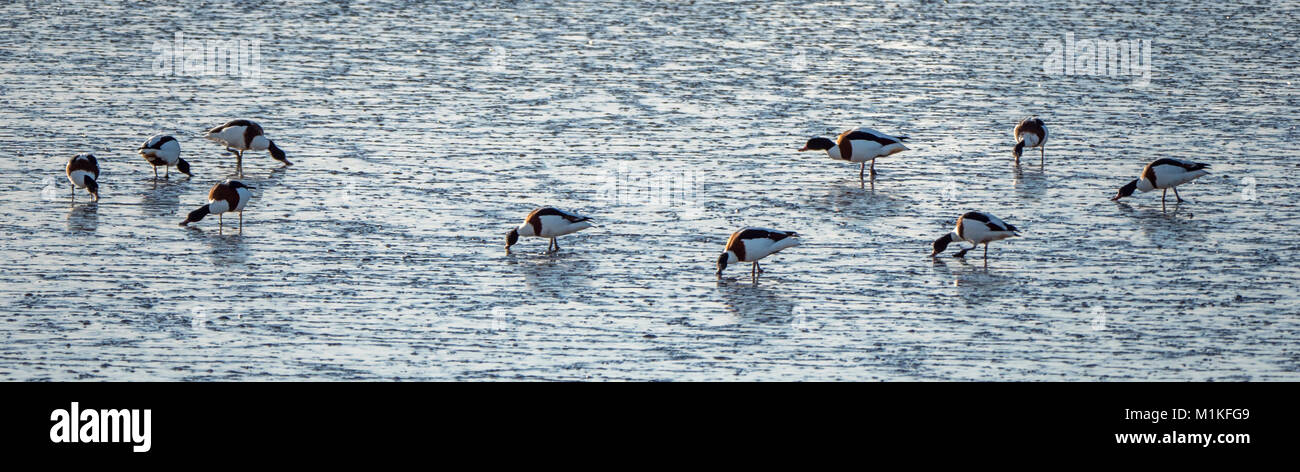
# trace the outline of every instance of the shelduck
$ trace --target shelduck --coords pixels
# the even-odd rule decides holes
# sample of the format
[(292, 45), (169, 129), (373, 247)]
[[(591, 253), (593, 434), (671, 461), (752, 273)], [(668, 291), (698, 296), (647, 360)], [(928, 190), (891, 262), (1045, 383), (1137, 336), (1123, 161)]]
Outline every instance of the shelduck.
[(958, 219), (954, 231), (944, 235), (933, 242), (933, 251), (930, 256), (934, 257), (943, 252), (950, 243), (961, 241), (969, 242), (974, 245), (970, 248), (966, 248), (955, 254), (954, 257), (963, 258), (968, 250), (975, 249), (979, 244), (984, 244), (984, 260), (987, 265), (988, 243), (1019, 235), (1017, 228), (1004, 222), (992, 214), (973, 211), (964, 214)]
[(1013, 134), (1017, 143), (1013, 149), (1013, 155), (1018, 164), (1024, 149), (1038, 147), (1040, 150), (1040, 167), (1045, 161), (1045, 142), (1047, 138), (1047, 132), (1044, 124), (1042, 120), (1036, 117), (1024, 118), (1014, 129)]
[(784, 231), (751, 227), (742, 229), (732, 234), (717, 262), (717, 277), (721, 278), (722, 273), (729, 264), (740, 262), (752, 262), (751, 276), (754, 282), (763, 271), (759, 265), (758, 260), (787, 248), (800, 245), (798, 234), (792, 231)]
[(508, 233), (506, 239), (506, 253), (510, 254), (510, 247), (516, 244), (521, 236), (550, 238), (547, 253), (556, 252), (560, 249), (556, 238), (594, 226), (591, 217), (561, 210), (551, 207), (543, 207), (534, 210), (527, 215), (522, 224)]
[(1174, 189), (1178, 203), (1184, 201), (1179, 195), (1176, 186), (1186, 183), (1210, 173), (1206, 169), (1210, 164), (1197, 163), (1170, 158), (1162, 158), (1147, 164), (1138, 178), (1121, 187), (1117, 195), (1112, 197), (1111, 201), (1117, 201), (1122, 198), (1131, 196), (1137, 190), (1148, 192), (1157, 189), (1162, 189), (1162, 206), (1164, 206), (1166, 195), (1169, 189)]
[(180, 148), (179, 143), (173, 136), (159, 135), (154, 135), (138, 148), (139, 153), (152, 167), (157, 180), (156, 168), (162, 165), (165, 169), (165, 178), (169, 178), (169, 172), (170, 166), (174, 166), (182, 173), (188, 176), (192, 176), (189, 163), (180, 158)]
[(181, 227), (199, 221), (211, 214), (217, 214), (219, 218), (219, 229), (223, 226), (222, 214), (226, 212), (239, 212), (239, 228), (242, 232), (242, 212), (252, 196), (251, 187), (246, 185), (239, 181), (229, 179), (213, 185), (208, 196), (209, 203), (189, 213), (186, 219), (180, 223)]
[(870, 175), (873, 180), (876, 175), (874, 166), (876, 158), (888, 156), (909, 149), (903, 143), (909, 136), (893, 136), (868, 128), (855, 128), (840, 134), (835, 141), (822, 137), (815, 137), (808, 140), (800, 152), (816, 150), (825, 150), (830, 158), (835, 159), (861, 163), (860, 170), (860, 179), (863, 179), (867, 161), (871, 161)]
[(285, 158), (285, 152), (264, 135), (262, 127), (258, 124), (248, 120), (241, 119), (231, 121), (208, 130), (204, 137), (208, 139), (226, 146), (226, 150), (237, 157), (237, 171), (242, 174), (242, 153), (249, 150), (258, 151), (267, 150), (274, 159), (283, 162), (285, 166), (293, 165)]
[(70, 158), (65, 169), (65, 173), (72, 186), (71, 188), (73, 201), (75, 201), (75, 188), (85, 188), (97, 203), (99, 199), (98, 189), (99, 190), (98, 180), (100, 172), (96, 157), (89, 153), (83, 153)]

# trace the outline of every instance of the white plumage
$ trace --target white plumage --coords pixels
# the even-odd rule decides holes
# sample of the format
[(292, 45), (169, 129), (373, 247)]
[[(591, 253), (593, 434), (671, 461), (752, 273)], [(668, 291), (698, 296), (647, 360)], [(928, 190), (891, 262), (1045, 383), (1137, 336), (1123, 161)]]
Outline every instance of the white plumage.
[(1210, 164), (1198, 163), (1170, 158), (1163, 158), (1152, 162), (1145, 166), (1139, 177), (1122, 187), (1112, 200), (1118, 200), (1132, 195), (1136, 189), (1146, 192), (1158, 189), (1162, 189), (1162, 205), (1164, 204), (1166, 195), (1169, 189), (1174, 189), (1178, 203), (1184, 201), (1178, 193), (1176, 187), (1210, 173), (1206, 170)]
[(178, 171), (191, 176), (189, 164), (180, 157), (180, 144), (173, 136), (160, 135), (151, 136), (138, 150), (139, 154), (152, 165), (157, 179), (157, 167), (162, 165), (169, 177), (170, 166), (176, 166)]
[(800, 244), (797, 232), (749, 227), (736, 232), (732, 234), (717, 262), (717, 276), (721, 277), (723, 270), (730, 264), (741, 262), (753, 262), (751, 273), (752, 277), (756, 278), (758, 274), (763, 272), (757, 261), (763, 258), (780, 251)]
[(531, 212), (517, 228), (511, 230), (507, 235), (506, 249), (509, 254), (510, 247), (517, 243), (519, 236), (549, 238), (548, 252), (559, 251), (557, 237), (573, 233), (594, 226), (590, 217), (576, 213), (557, 209), (550, 207), (542, 207)]
[(891, 155), (909, 149), (902, 143), (908, 136), (892, 136), (870, 128), (859, 127), (847, 131), (838, 136), (835, 141), (822, 137), (816, 137), (809, 140), (799, 151), (824, 150), (831, 159), (860, 163), (860, 178), (863, 178), (863, 173), (866, 168), (866, 162), (871, 162), (871, 168), (870, 172), (873, 179), (876, 174), (874, 167), (875, 159)]
[(153, 135), (140, 147), (139, 153), (148, 158), (158, 159), (169, 165), (173, 165), (179, 160), (180, 152), (179, 142), (170, 136), (160, 135)]
[(987, 263), (987, 257), (988, 243), (1019, 235), (1017, 228), (988, 213), (971, 211), (964, 214), (959, 218), (953, 231), (935, 240), (931, 257), (935, 256), (944, 251), (950, 243), (962, 241), (972, 243), (972, 247), (963, 249), (953, 256), (963, 258), (965, 253), (981, 244), (985, 244), (984, 257)]
[(247, 151), (267, 151), (271, 154), (272, 158), (282, 162), (287, 166), (292, 164), (286, 159), (284, 151), (278, 147), (274, 142), (265, 137), (262, 127), (256, 122), (241, 119), (231, 121), (211, 129), (204, 134), (205, 138), (224, 145), (229, 152), (236, 156), (237, 162), (237, 171), (242, 174), (242, 152)]

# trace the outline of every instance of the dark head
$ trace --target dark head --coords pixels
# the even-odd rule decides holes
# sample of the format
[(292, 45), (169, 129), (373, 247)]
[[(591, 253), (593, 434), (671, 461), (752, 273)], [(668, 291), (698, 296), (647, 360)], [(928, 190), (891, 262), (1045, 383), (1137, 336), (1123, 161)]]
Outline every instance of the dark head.
[(835, 146), (835, 143), (829, 139), (822, 137), (816, 137), (808, 140), (803, 148), (799, 149), (800, 152), (814, 150), (828, 150)]
[(180, 223), (181, 226), (185, 226), (190, 223), (201, 221), (205, 217), (210, 214), (209, 205), (204, 205), (189, 213), (186, 219)]
[(1013, 156), (1018, 160), (1021, 156), (1023, 152), (1024, 144), (1024, 140), (1018, 142), (1013, 149)]
[(280, 148), (276, 146), (274, 142), (269, 142), (268, 149), (271, 155), (275, 160), (283, 162), (286, 166), (289, 165), (293, 165), (286, 158), (285, 152)]
[(227, 185), (234, 189), (243, 188), (253, 189), (254, 187), (246, 185), (240, 181), (234, 180), (229, 180)]
[(182, 159), (178, 159), (176, 166), (177, 170), (186, 175), (192, 177), (192, 172), (191, 174), (190, 166), (188, 162)]
[(717, 263), (717, 270), (716, 275), (720, 278), (724, 269), (728, 266), (729, 255), (727, 252), (723, 252), (719, 257)]
[(929, 256), (933, 257), (943, 252), (950, 243), (954, 241), (953, 234), (950, 232), (937, 239), (933, 243), (933, 253)]
[(98, 193), (99, 187), (97, 182), (94, 178), (87, 176), (85, 179), (86, 188), (88, 192), (92, 195), (94, 201), (98, 201), (99, 197)]
[(519, 238), (519, 234), (517, 229), (513, 229), (506, 235), (506, 251), (508, 255), (510, 251), (510, 247), (517, 243)]
[(1111, 198), (1112, 201), (1117, 201), (1122, 198), (1131, 196), (1135, 192), (1138, 181), (1137, 178), (1129, 183), (1120, 188), (1117, 195)]

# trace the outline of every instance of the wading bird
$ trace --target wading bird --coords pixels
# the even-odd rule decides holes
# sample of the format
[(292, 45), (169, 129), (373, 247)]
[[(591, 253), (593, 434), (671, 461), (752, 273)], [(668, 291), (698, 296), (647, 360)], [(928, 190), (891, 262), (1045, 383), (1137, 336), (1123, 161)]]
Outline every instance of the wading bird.
[(863, 177), (867, 161), (871, 161), (870, 176), (874, 180), (876, 173), (874, 166), (876, 158), (888, 156), (909, 149), (902, 142), (910, 138), (906, 136), (891, 136), (869, 128), (856, 128), (843, 133), (834, 141), (824, 137), (815, 137), (808, 140), (803, 148), (797, 151), (825, 150), (830, 158), (860, 163), (860, 181)]
[(165, 178), (169, 178), (169, 172), (170, 166), (174, 166), (182, 173), (188, 176), (192, 176), (189, 163), (179, 157), (180, 153), (180, 147), (178, 142), (173, 136), (153, 135), (137, 150), (143, 158), (152, 165), (156, 180), (157, 176), (156, 167), (161, 166), (165, 167)]
[(520, 236), (550, 238), (547, 253), (556, 252), (560, 249), (556, 238), (595, 226), (590, 217), (549, 207), (543, 207), (534, 210), (528, 214), (521, 225), (508, 233), (506, 239), (506, 253), (510, 254), (510, 247), (517, 243)]
[(213, 128), (207, 131), (204, 137), (208, 139), (226, 146), (226, 151), (232, 153), (237, 159), (237, 173), (242, 176), (242, 153), (249, 150), (256, 151), (267, 150), (274, 159), (283, 162), (285, 166), (293, 165), (286, 159), (284, 151), (264, 135), (262, 127), (256, 123), (248, 120), (238, 119)]
[(1145, 166), (1139, 178), (1134, 180), (1120, 188), (1117, 194), (1110, 200), (1117, 201), (1122, 198), (1131, 196), (1135, 190), (1147, 192), (1157, 189), (1162, 189), (1162, 209), (1165, 204), (1165, 198), (1169, 189), (1173, 188), (1178, 202), (1185, 201), (1179, 196), (1176, 186), (1193, 180), (1209, 173), (1206, 169), (1210, 164), (1196, 163), (1169, 158), (1163, 158), (1152, 162)]
[(740, 262), (752, 262), (751, 275), (753, 282), (763, 271), (759, 265), (758, 260), (787, 248), (799, 245), (798, 233), (790, 231), (782, 231), (760, 228), (745, 228), (732, 234), (717, 262), (717, 270), (716, 274), (720, 279), (724, 269), (730, 264)]
[(1004, 222), (992, 214), (972, 211), (964, 214), (958, 219), (954, 231), (944, 235), (933, 242), (933, 251), (930, 256), (934, 257), (943, 252), (951, 242), (964, 241), (972, 243), (973, 247), (963, 249), (953, 256), (959, 258), (963, 258), (968, 250), (975, 249), (980, 244), (984, 244), (984, 261), (987, 266), (987, 258), (988, 244), (993, 241), (1000, 240), (1019, 235), (1017, 228)]
[(89, 153), (83, 153), (72, 157), (68, 162), (65, 169), (66, 176), (72, 185), (71, 189), (73, 201), (75, 202), (75, 188), (85, 188), (97, 203), (99, 196), (98, 192), (99, 188), (97, 180), (100, 172), (96, 157)]
[(1047, 132), (1044, 124), (1042, 120), (1035, 117), (1030, 117), (1023, 120), (1015, 127), (1013, 133), (1014, 137), (1017, 142), (1013, 150), (1013, 155), (1017, 164), (1019, 163), (1022, 153), (1025, 148), (1031, 148), (1038, 147), (1040, 150), (1040, 167), (1045, 163), (1045, 143), (1047, 136)]
[(253, 187), (248, 186), (239, 181), (228, 179), (213, 186), (208, 195), (209, 203), (202, 206), (188, 214), (186, 219), (180, 223), (181, 227), (199, 221), (210, 214), (217, 214), (219, 218), (219, 232), (223, 225), (222, 214), (226, 212), (239, 212), (239, 229), (242, 233), (242, 212), (252, 196), (251, 190)]

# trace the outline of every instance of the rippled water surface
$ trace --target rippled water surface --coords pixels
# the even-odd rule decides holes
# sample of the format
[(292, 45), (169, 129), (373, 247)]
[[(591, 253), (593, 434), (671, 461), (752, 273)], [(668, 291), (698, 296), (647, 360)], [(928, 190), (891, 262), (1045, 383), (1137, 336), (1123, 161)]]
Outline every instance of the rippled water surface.
[[(373, 4), (214, 2), (202, 6), (6, 3), (0, 13), (0, 380), (439, 380), (448, 379), (819, 380), (1300, 380), (1300, 222), (1297, 211), (1300, 7), (1294, 2), (1153, 2), (1100, 6), (1069, 2), (873, 2), (776, 4), (757, 2)], [(296, 165), (282, 169), (263, 152), (245, 155), (245, 182), (257, 188), (240, 233), (233, 215), (219, 232), (215, 217), (185, 229), (175, 224), (204, 201), (209, 186), (233, 173), (233, 160), (199, 133), (234, 117), (257, 120)], [(1066, 40), (1148, 40), (1151, 78), (1045, 73), (1044, 49)], [(806, 139), (856, 126), (909, 135), (911, 150), (878, 161), (875, 185), (860, 186), (856, 166), (797, 151)], [(929, 243), (972, 209), (989, 211), (1020, 227), (1024, 237), (992, 244), (988, 260), (929, 259)], [(256, 78), (159, 75), (179, 31), (184, 41), (232, 41), (258, 65)], [(713, 263), (730, 233), (747, 224), (800, 231), (804, 244), (764, 260), (765, 276), (754, 286), (743, 263), (716, 280)], [(1119, 204), (1107, 200), (1148, 162), (1165, 156), (1212, 163), (1213, 173), (1179, 189), (1188, 202), (1162, 210), (1158, 194), (1140, 194)], [(539, 204), (595, 215), (602, 226), (560, 239), (561, 252), (543, 256), (545, 240), (527, 239), (506, 257), (503, 235)], [(158, 180), (134, 149), (154, 132), (175, 135), (196, 176)], [(102, 201), (93, 205), (82, 190), (72, 203), (62, 166), (78, 152), (94, 152), (101, 164)], [(1032, 113), (1046, 120), (1050, 132), (1044, 167), (1033, 149), (1017, 167), (1010, 154), (1013, 124)]]

